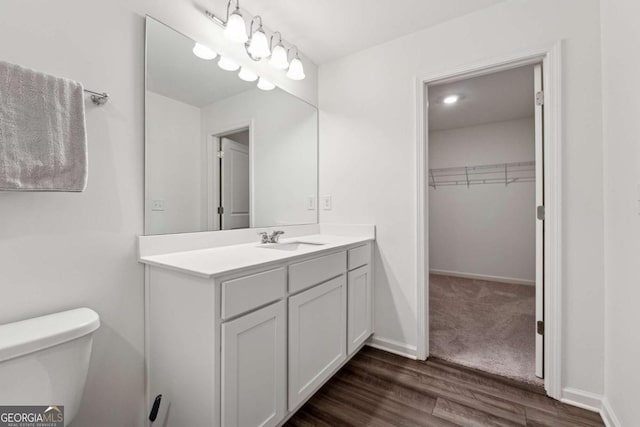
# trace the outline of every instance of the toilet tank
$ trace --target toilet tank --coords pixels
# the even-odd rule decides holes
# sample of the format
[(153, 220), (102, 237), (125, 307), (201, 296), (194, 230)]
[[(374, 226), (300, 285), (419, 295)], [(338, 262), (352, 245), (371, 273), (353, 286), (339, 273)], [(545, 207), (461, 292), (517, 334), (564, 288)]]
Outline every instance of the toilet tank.
[(100, 325), (99, 315), (89, 308), (80, 308), (7, 324), (0, 326), (0, 405), (64, 405), (65, 426), (71, 422), (77, 413), (83, 392), (90, 360), (93, 333)]

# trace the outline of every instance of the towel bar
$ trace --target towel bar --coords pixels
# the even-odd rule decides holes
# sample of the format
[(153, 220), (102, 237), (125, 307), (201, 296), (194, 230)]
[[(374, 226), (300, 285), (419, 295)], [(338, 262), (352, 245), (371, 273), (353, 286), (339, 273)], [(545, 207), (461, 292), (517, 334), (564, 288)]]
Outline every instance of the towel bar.
[(100, 93), (85, 89), (84, 88), (84, 92), (91, 94), (91, 99), (93, 103), (100, 106), (104, 104), (108, 101), (109, 96), (106, 92), (104, 93)]

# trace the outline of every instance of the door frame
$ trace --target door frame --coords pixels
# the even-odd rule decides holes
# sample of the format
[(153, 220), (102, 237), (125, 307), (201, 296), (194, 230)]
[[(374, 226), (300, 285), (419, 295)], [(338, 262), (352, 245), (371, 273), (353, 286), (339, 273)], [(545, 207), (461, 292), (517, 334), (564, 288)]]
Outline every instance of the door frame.
[(486, 59), (479, 62), (454, 67), (416, 78), (417, 122), (416, 154), (417, 164), (417, 336), (416, 358), (424, 361), (429, 353), (429, 270), (428, 165), (428, 85), (459, 80), (541, 62), (543, 66), (544, 98), (544, 191), (545, 197), (544, 260), (544, 317), (545, 321), (544, 354), (545, 390), (550, 397), (560, 399), (562, 387), (562, 201), (562, 148), (561, 59), (562, 41), (504, 56)]
[(249, 226), (251, 229), (254, 225), (254, 167), (254, 121), (252, 119), (219, 127), (212, 130), (207, 130), (205, 151), (206, 157), (206, 215), (205, 222), (206, 230), (211, 231), (215, 231), (219, 230), (219, 222), (214, 221), (214, 217), (217, 218), (217, 210), (219, 198), (219, 163), (216, 156), (221, 138), (245, 129), (249, 129), (249, 183), (250, 187)]

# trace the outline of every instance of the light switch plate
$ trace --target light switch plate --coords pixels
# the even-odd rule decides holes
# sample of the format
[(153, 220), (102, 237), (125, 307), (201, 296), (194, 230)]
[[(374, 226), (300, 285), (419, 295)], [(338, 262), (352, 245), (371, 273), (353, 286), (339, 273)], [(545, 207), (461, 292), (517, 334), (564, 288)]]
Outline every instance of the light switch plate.
[(151, 209), (153, 211), (164, 211), (165, 209), (165, 202), (164, 200), (156, 199), (157, 200), (152, 200), (152, 204)]
[(321, 201), (323, 210), (331, 210), (332, 208), (332, 199), (330, 195), (326, 195), (321, 197)]
[(306, 200), (307, 211), (308, 210), (316, 210), (316, 197), (314, 196), (308, 196)]

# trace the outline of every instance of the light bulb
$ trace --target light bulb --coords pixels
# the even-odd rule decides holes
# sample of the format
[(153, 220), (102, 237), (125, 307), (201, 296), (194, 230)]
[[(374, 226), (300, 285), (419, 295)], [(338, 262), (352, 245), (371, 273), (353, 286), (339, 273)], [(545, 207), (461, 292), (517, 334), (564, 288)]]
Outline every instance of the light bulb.
[(287, 56), (287, 52), (282, 44), (278, 44), (278, 45), (274, 47), (269, 63), (275, 68), (280, 70), (284, 70), (288, 68), (289, 64)]
[(444, 98), (443, 101), (446, 104), (455, 104), (459, 99), (459, 95), (451, 95)]
[(275, 87), (275, 85), (261, 77), (258, 82), (257, 87), (262, 90), (268, 91), (274, 89)]
[(246, 28), (246, 24), (240, 12), (236, 9), (229, 17), (227, 21), (224, 33), (225, 38), (230, 41), (236, 43), (245, 43), (248, 39)]
[(199, 43), (195, 43), (195, 45), (192, 50), (195, 56), (205, 60), (210, 60), (214, 59), (217, 55), (214, 51), (207, 47)]
[(221, 56), (219, 61), (218, 62), (218, 66), (222, 69), (228, 71), (235, 71), (239, 69), (240, 67), (238, 64), (231, 60), (225, 57)]
[(297, 56), (290, 62), (289, 69), (286, 76), (293, 80), (302, 80), (306, 77), (304, 71), (302, 62)]
[(249, 69), (245, 67), (242, 67), (238, 75), (240, 79), (248, 82), (252, 82), (258, 79), (258, 75)]
[(259, 59), (265, 58), (269, 56), (271, 52), (270, 53), (269, 44), (266, 35), (262, 29), (260, 28), (252, 35), (247, 50), (254, 58)]

